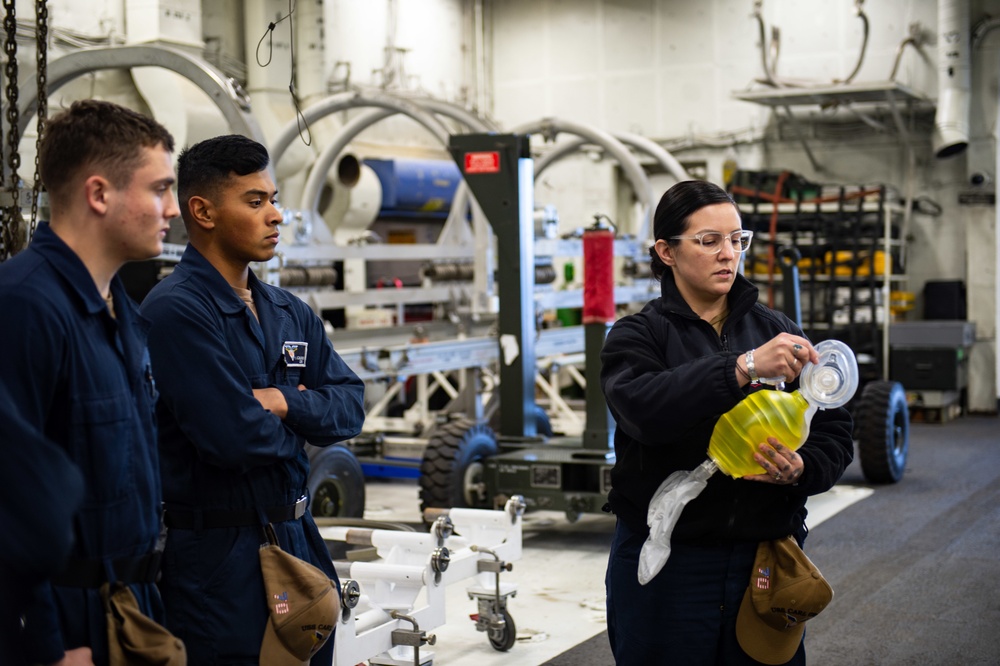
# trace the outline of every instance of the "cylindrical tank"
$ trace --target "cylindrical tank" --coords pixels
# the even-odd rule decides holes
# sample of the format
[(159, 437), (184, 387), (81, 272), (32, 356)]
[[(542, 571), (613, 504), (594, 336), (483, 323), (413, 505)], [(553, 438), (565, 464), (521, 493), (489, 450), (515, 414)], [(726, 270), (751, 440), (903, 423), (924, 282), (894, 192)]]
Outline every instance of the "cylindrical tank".
[(423, 160), (406, 158), (386, 159), (367, 158), (363, 162), (377, 174), (382, 187), (382, 204), (381, 215), (446, 217), (456, 189), (461, 180), (461, 175), (454, 161), (434, 160)]
[(614, 234), (611, 230), (595, 226), (586, 230), (583, 235), (584, 275), (583, 324), (604, 324), (612, 322), (615, 316), (613, 269), (614, 265)]

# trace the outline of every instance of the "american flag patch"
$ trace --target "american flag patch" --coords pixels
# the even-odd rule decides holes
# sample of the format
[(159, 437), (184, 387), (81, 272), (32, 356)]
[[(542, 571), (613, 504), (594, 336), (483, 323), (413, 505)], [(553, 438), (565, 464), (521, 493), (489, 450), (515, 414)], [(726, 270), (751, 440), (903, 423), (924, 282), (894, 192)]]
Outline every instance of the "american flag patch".
[(768, 590), (770, 586), (770, 570), (768, 566), (763, 568), (759, 568), (756, 577), (756, 588), (762, 590)]

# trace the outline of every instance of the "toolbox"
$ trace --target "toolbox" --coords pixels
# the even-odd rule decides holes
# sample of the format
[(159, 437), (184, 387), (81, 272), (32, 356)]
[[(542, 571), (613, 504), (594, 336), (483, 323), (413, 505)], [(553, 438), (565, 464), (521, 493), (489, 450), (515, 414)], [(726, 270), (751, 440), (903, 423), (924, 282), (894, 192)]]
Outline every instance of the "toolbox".
[(889, 333), (889, 341), (891, 347), (914, 347), (927, 348), (931, 347), (966, 348), (971, 348), (975, 340), (975, 326), (974, 322), (959, 320), (937, 320), (935, 321), (918, 321), (891, 323)]
[(901, 383), (906, 390), (922, 390), (957, 391), (966, 388), (968, 379), (968, 356), (964, 347), (893, 347), (890, 351), (890, 378)]

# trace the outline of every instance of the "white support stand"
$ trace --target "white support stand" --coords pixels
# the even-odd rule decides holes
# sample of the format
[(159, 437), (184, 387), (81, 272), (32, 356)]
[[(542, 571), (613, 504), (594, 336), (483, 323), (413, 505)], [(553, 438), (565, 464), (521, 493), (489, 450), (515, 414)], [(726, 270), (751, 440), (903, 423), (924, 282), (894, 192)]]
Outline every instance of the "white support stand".
[(470, 598), (479, 599), (480, 619), (475, 628), (487, 632), (494, 647), (513, 642), (513, 636), (505, 636), (506, 599), (516, 593), (516, 584), (499, 582), (500, 572), (510, 570), (510, 562), (521, 559), (523, 499), (514, 496), (502, 510), (456, 509), (429, 510), (425, 517), (436, 518), (430, 533), (419, 533), (346, 527), (324, 527), (319, 530), (324, 539), (375, 547), (379, 560), (371, 562), (335, 562), (342, 585), (342, 615), (336, 631), (334, 666), (354, 666), (363, 662), (388, 666), (405, 666), (431, 664), (434, 652), (419, 649), (424, 645), (434, 645), (435, 637), (426, 632), (446, 623), (445, 586), (466, 579), (474, 579), (468, 589)]

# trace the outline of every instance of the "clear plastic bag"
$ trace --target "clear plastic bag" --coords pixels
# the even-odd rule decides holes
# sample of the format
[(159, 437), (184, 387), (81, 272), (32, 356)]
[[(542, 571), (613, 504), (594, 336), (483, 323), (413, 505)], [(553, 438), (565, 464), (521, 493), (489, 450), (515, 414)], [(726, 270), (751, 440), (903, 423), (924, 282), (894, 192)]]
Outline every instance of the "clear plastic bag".
[(719, 469), (713, 460), (707, 460), (693, 470), (673, 472), (659, 487), (650, 501), (647, 516), (647, 522), (650, 528), (650, 535), (641, 549), (638, 568), (638, 581), (644, 586), (657, 575), (668, 559), (671, 551), (670, 538), (674, 527), (687, 503), (699, 495), (705, 487), (710, 476)]

